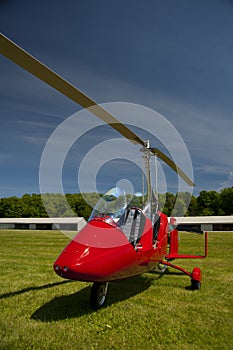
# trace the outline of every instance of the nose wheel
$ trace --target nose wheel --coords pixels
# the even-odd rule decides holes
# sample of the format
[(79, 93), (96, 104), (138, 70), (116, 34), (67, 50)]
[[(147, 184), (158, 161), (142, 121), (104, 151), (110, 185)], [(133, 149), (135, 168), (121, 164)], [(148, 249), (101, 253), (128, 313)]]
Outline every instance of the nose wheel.
[(94, 282), (91, 289), (90, 300), (90, 304), (92, 308), (98, 309), (104, 306), (106, 302), (107, 293), (108, 289), (108, 282), (102, 283), (104, 282)]

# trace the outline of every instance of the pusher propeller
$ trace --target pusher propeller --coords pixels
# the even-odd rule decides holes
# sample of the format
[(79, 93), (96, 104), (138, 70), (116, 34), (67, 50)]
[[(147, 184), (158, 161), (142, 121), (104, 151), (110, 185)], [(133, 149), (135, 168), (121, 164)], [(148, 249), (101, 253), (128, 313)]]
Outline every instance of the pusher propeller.
[[(135, 144), (145, 145), (144, 141), (112, 115), (93, 100), (67, 81), (53, 71), (17, 45), (1, 33), (0, 34), (0, 53), (17, 64), (41, 80), (57, 90), (84, 108), (95, 107), (90, 109), (93, 114), (108, 124), (122, 135)], [(180, 175), (187, 184), (193, 186), (193, 182), (188, 177), (171, 159), (162, 152), (155, 148), (150, 148), (150, 151), (155, 154), (160, 158), (178, 174)]]

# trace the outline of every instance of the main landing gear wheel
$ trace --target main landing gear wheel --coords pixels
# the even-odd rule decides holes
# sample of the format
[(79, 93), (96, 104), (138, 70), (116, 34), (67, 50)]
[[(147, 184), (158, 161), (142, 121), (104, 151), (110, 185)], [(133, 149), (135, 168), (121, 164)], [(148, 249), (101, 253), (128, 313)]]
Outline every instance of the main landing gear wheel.
[(105, 304), (107, 295), (108, 287), (108, 282), (102, 283), (104, 282), (95, 282), (92, 287), (90, 297), (90, 301), (91, 307), (97, 309), (103, 307)]
[(201, 287), (201, 282), (197, 280), (191, 280), (191, 289), (194, 290), (199, 290)]
[(201, 272), (200, 268), (196, 267), (195, 267), (192, 272), (191, 277), (191, 289), (193, 290), (197, 290), (201, 288)]

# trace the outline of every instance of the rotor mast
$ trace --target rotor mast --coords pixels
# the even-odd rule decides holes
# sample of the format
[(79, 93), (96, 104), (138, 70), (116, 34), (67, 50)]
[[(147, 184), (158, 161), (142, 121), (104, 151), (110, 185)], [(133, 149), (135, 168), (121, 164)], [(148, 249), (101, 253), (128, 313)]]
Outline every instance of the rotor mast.
[(145, 142), (145, 147), (141, 148), (140, 151), (143, 152), (143, 158), (145, 163), (145, 167), (147, 188), (148, 201), (150, 202), (152, 189), (151, 182), (151, 177), (150, 160), (151, 155), (150, 148), (150, 141), (148, 140), (146, 141)]
[(147, 202), (150, 206), (150, 214), (152, 220), (153, 211), (152, 208), (152, 196), (153, 198), (152, 190), (153, 192), (151, 181), (151, 170), (150, 161), (152, 154), (150, 150), (150, 141), (148, 140), (144, 142), (144, 147), (139, 150), (144, 153), (143, 154), (142, 158), (143, 157), (145, 165), (145, 172), (147, 188)]

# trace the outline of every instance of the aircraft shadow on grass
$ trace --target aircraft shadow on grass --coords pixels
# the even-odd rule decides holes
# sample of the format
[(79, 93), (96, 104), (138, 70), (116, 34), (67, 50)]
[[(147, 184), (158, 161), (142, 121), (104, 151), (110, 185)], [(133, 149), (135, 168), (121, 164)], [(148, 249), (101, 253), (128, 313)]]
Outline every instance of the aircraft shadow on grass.
[[(59, 296), (54, 298), (50, 301), (43, 305), (31, 315), (31, 319), (32, 319), (44, 322), (57, 321), (65, 319), (81, 317), (81, 316), (95, 312), (95, 310), (90, 307), (89, 301), (91, 289), (91, 285), (90, 285), (72, 294)], [(139, 294), (148, 289), (155, 280), (158, 280), (165, 275), (183, 275), (183, 272), (176, 272), (167, 270), (163, 273), (152, 270), (149, 274), (152, 276), (147, 278), (140, 276), (129, 278), (124, 280), (114, 281), (109, 284), (108, 297), (106, 306), (120, 302), (129, 299), (135, 295)], [(59, 283), (61, 284), (71, 282), (75, 283), (75, 281), (64, 281)], [(189, 290), (189, 287), (185, 288)]]
[[(31, 315), (31, 319), (38, 320), (44, 322), (56, 321), (65, 319), (70, 318), (76, 318), (96, 311), (89, 306), (89, 301), (91, 289), (91, 285), (90, 285), (72, 294), (56, 297), (47, 303), (43, 305), (38, 309)], [(124, 280), (114, 281), (109, 284), (108, 297), (106, 304), (108, 306), (124, 300), (126, 300), (148, 289), (151, 285), (152, 279), (148, 278), (144, 278), (141, 276), (130, 278)]]
[(10, 292), (5, 293), (0, 295), (0, 300), (16, 296), (16, 295), (20, 295), (31, 291), (38, 290), (42, 290), (47, 289), (64, 284), (72, 282), (73, 281), (66, 281), (50, 283), (40, 286), (33, 286), (21, 289), (16, 291)]

